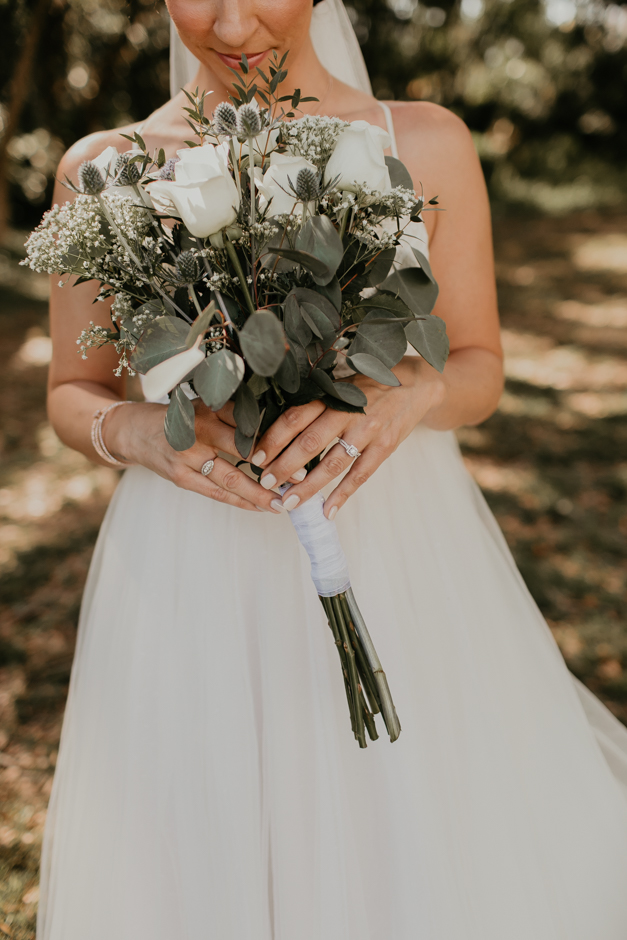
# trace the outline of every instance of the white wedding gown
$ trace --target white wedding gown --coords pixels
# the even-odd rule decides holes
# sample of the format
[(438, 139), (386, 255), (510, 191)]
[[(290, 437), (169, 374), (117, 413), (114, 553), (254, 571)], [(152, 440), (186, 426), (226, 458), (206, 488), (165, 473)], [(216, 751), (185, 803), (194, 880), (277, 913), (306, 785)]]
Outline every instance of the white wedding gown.
[(337, 525), (349, 561), (355, 593), (387, 673), (403, 729), (399, 740), (391, 746), (379, 719), (381, 738), (362, 752), (352, 736), (336, 650), (309, 574), (309, 563), (287, 515), (251, 514), (184, 491), (140, 466), (126, 470), (102, 526), (85, 593), (76, 656), (44, 846), (38, 940), (405, 940), (624, 940), (627, 936), (627, 731), (568, 671), (480, 492), (464, 468), (454, 435), (418, 427), (338, 514)]

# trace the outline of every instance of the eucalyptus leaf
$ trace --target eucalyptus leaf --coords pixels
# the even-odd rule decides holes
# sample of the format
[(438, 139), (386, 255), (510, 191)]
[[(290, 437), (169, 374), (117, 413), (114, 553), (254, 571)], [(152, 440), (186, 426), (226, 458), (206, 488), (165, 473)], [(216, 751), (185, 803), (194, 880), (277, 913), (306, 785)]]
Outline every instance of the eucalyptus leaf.
[(254, 441), (254, 436), (247, 436), (242, 433), (239, 427), (236, 427), (234, 435), (236, 447), (240, 455), (245, 459), (250, 455)]
[(296, 361), (301, 378), (308, 376), (310, 371), (310, 362), (305, 348), (295, 343), (289, 344)]
[(334, 305), (321, 291), (317, 291), (307, 288), (297, 287), (287, 296), (294, 296), (300, 305), (307, 303), (316, 307), (325, 315), (332, 327), (337, 331), (340, 327), (340, 317)]
[(381, 250), (366, 267), (368, 278), (368, 286), (375, 287), (382, 283), (388, 275), (392, 266), (396, 253), (396, 247)]
[(314, 334), (320, 339), (329, 334), (332, 328), (327, 318), (321, 310), (313, 304), (304, 302), (300, 304), (301, 315)]
[(344, 252), (342, 241), (336, 228), (328, 217), (320, 215), (310, 217), (303, 226), (300, 232), (296, 243), (298, 248), (310, 253), (324, 262), (330, 272), (330, 276), (324, 280), (320, 280), (321, 284), (329, 283), (337, 270), (342, 260)]
[(319, 292), (329, 300), (337, 311), (340, 312), (342, 305), (342, 291), (337, 275), (326, 285), (318, 285)]
[(433, 278), (430, 268), (426, 269), (420, 268), (404, 268), (399, 270), (394, 270), (386, 279), (381, 286), (385, 289), (399, 296), (416, 315), (421, 316), (430, 314), (437, 300), (439, 289)]
[(214, 302), (212, 301), (195, 320), (189, 329), (189, 333), (186, 344), (187, 348), (191, 348), (195, 343), (197, 338), (206, 332), (216, 312), (216, 307)]
[(437, 283), (433, 274), (428, 258), (419, 250), (413, 247), (412, 246), (412, 251), (418, 262), (430, 281), (437, 286)]
[(424, 318), (414, 320), (405, 326), (405, 333), (408, 341), (433, 368), (442, 373), (449, 354), (449, 339), (446, 333), (446, 325), (442, 319), (432, 314)]
[(403, 163), (399, 159), (392, 156), (385, 156), (385, 161), (389, 171), (391, 184), (393, 188), (400, 186), (413, 192), (414, 187), (413, 181), (409, 172)]
[(239, 386), (244, 375), (245, 367), (241, 357), (226, 349), (222, 349), (205, 358), (196, 369), (194, 373), (194, 388), (208, 407), (215, 411), (223, 407)]
[(145, 374), (156, 365), (186, 349), (186, 343), (190, 327), (179, 318), (168, 316), (162, 316), (153, 321), (143, 332), (137, 345), (131, 357), (131, 364), (134, 370), (141, 374)]
[(319, 369), (314, 369), (311, 374), (312, 378), (325, 393), (350, 404), (364, 407), (367, 403), (367, 399), (364, 393), (356, 386), (350, 383), (344, 382), (334, 382), (328, 374)]
[(192, 404), (179, 385), (172, 392), (165, 418), (164, 428), (167, 441), (174, 450), (181, 451), (189, 449), (195, 442), (195, 412)]
[(354, 405), (352, 404), (330, 395), (322, 395), (321, 401), (329, 408), (341, 412), (365, 414), (364, 407), (361, 405)]
[(333, 273), (325, 263), (312, 254), (299, 249), (283, 248), (275, 248), (267, 247), (267, 252), (277, 255), (282, 258), (292, 261), (301, 265), (310, 271), (316, 282), (325, 283), (332, 279)]
[(284, 332), (278, 319), (272, 312), (263, 310), (257, 312), (249, 317), (239, 335), (240, 345), (250, 367), (253, 371), (262, 376), (269, 376), (274, 375), (281, 363), (286, 353), (286, 346)]
[(294, 393), (298, 390), (300, 383), (300, 374), (298, 362), (290, 348), (287, 352), (275, 375), (276, 380), (283, 390), (289, 393)]
[[(389, 368), (395, 366), (405, 354), (407, 346), (407, 340), (402, 326), (392, 312), (380, 311), (373, 311), (366, 316), (358, 328), (357, 333), (348, 351), (348, 355), (352, 358), (359, 354), (368, 354), (378, 359)], [(381, 324), (381, 320), (387, 321)]]
[(389, 386), (400, 386), (401, 383), (391, 370), (386, 367), (380, 359), (366, 353), (358, 353), (347, 358), (348, 363), (355, 371), (367, 376), (384, 385)]
[(395, 294), (380, 290), (375, 294), (368, 298), (361, 300), (360, 305), (353, 310), (354, 317), (357, 312), (364, 311), (360, 318), (364, 318), (370, 310), (384, 310), (392, 312), (398, 317), (413, 317), (413, 313), (404, 301)]
[(233, 416), (237, 426), (243, 436), (248, 437), (254, 436), (256, 430), (260, 420), (260, 411), (255, 396), (249, 386), (245, 383), (241, 383), (238, 388), (235, 396)]
[(311, 342), (312, 332), (302, 315), (300, 306), (293, 291), (287, 296), (284, 307), (284, 327), (288, 337), (296, 341), (305, 347)]
[(247, 384), (251, 391), (257, 399), (261, 397), (270, 386), (266, 379), (264, 377), (253, 374), (247, 383)]

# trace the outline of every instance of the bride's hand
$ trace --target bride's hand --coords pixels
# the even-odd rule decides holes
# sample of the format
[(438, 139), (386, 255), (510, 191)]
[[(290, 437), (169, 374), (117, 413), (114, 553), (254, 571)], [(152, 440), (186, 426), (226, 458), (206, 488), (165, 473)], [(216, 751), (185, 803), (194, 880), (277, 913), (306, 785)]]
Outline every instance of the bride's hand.
[[(322, 452), (337, 438), (341, 438), (361, 452), (350, 470), (325, 502), (325, 515), (332, 520), (339, 509), (411, 432), (430, 410), (442, 403), (446, 388), (442, 377), (422, 360), (414, 357), (405, 357), (394, 370), (402, 384), (398, 387), (384, 386), (361, 375), (353, 376), (350, 380), (363, 390), (368, 400), (365, 415), (341, 412), (326, 408), (319, 402), (289, 409), (268, 430), (260, 440), (252, 460), (255, 465), (264, 467), (261, 484), (269, 489), (288, 481), (294, 472)], [(317, 467), (308, 474), (305, 481), (291, 487), (282, 500), (284, 507), (289, 510), (308, 499), (347, 469), (353, 461), (338, 442), (328, 452)]]
[[(164, 432), (165, 405), (145, 403), (115, 409), (108, 417), (104, 429), (107, 446), (112, 453), (133, 464), (141, 464), (184, 489), (191, 490), (211, 499), (247, 510), (281, 512), (282, 506), (275, 493), (268, 491), (228, 461), (216, 455), (218, 450), (242, 460), (235, 446), (232, 402), (216, 413), (211, 412), (198, 398), (194, 403), (196, 414), (196, 443), (187, 450), (178, 452), (168, 444)], [(201, 467), (209, 460), (214, 460), (214, 467), (206, 478), (200, 473)], [(296, 479), (303, 479), (303, 475), (297, 474)]]

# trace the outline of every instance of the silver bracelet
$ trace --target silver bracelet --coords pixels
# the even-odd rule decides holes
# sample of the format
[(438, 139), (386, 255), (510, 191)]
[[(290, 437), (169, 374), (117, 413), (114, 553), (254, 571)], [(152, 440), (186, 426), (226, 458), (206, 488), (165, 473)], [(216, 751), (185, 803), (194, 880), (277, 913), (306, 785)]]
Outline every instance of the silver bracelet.
[(117, 467), (126, 467), (130, 464), (126, 461), (122, 461), (113, 456), (108, 449), (105, 444), (103, 436), (103, 427), (106, 416), (113, 410), (122, 405), (135, 403), (131, 401), (115, 401), (106, 408), (97, 410), (94, 414), (94, 418), (91, 429), (91, 442), (98, 456), (110, 464)]

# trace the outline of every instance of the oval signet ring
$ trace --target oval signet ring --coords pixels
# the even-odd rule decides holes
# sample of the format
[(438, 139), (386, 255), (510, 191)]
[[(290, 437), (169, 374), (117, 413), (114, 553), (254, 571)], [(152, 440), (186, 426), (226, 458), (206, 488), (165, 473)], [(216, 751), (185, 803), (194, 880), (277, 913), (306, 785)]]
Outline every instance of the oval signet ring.
[(212, 459), (205, 461), (201, 468), (200, 472), (203, 476), (207, 477), (212, 471), (216, 462)]

